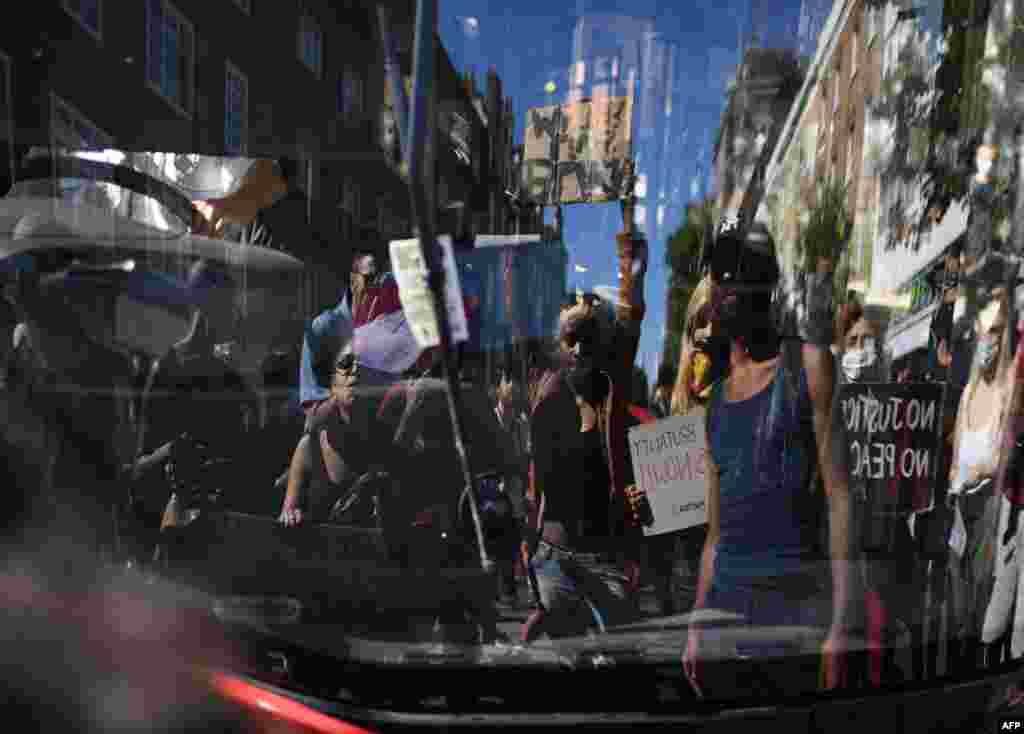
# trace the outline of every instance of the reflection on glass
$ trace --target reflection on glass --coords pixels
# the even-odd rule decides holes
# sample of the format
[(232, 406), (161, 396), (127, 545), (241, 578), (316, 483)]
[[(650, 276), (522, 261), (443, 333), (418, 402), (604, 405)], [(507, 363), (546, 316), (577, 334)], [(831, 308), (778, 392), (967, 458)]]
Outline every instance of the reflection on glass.
[[(985, 676), (1024, 652), (1021, 522), (1020, 260), (1024, 193), (1019, 189), (1024, 15), (1017, 2), (779, 0), (522, 2), (510, 9), (474, 0), (439, 0), (434, 78), (421, 81), (434, 107), (427, 150), (410, 151), (400, 112), (413, 108), (415, 3), (391, 3), (385, 14), (363, 3), (224, 4), (222, 23), (209, 24), (184, 3), (152, 0), (136, 13), (103, 13), (103, 3), (63, 2), (18, 23), (18, 43), (0, 43), (0, 381), (11, 552), (142, 573), (158, 589), (167, 579), (247, 610), (216, 622), (217, 634), (237, 638), (243, 616), (273, 653), (244, 638), (255, 679), (334, 700), (343, 678), (347, 703), (412, 711), (556, 710), (658, 710), (666, 702), (769, 700), (826, 689), (895, 691), (898, 683)], [(412, 295), (389, 243), (411, 237), (419, 214), (455, 241), (455, 271), (443, 286), (461, 290), (467, 336), (447, 356), (421, 339), (434, 325), (427, 297)], [(607, 687), (519, 686), (476, 675), (451, 685), (453, 668), (608, 668)], [(415, 213), (398, 153), (422, 156), (438, 211)], [(422, 662), (439, 663), (405, 695), (361, 674), (363, 662), (415, 669)], [(463, 417), (457, 431), (444, 385), (451, 371)], [(243, 52), (237, 38), (282, 38)], [(382, 17), (394, 51), (383, 64)], [(147, 48), (110, 53), (131, 37)], [(955, 710), (945, 726), (969, 730)]]

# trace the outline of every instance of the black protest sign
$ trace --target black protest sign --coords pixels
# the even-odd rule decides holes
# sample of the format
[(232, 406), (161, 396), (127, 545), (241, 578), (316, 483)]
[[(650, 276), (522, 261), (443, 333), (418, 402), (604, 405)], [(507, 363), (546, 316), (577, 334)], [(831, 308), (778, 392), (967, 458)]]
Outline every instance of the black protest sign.
[(928, 510), (932, 505), (938, 424), (941, 419), (942, 387), (936, 384), (900, 384), (870, 383), (842, 385), (840, 393), (840, 404), (847, 474), (852, 491), (866, 498), (870, 514), (906, 514)]

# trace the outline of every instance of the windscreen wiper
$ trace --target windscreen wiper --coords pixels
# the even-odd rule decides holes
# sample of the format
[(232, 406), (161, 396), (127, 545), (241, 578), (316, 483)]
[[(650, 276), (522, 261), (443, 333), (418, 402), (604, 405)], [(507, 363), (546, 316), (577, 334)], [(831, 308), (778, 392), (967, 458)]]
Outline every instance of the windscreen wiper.
[[(435, 223), (436, 208), (431, 185), (433, 167), (427, 159), (429, 142), (434, 134), (432, 92), (434, 83), (435, 40), (437, 24), (437, 0), (417, 0), (414, 45), (413, 93), (406, 129), (401, 127), (405, 109), (402, 85), (391, 84), (393, 105), (398, 115), (399, 144), (404, 156), (414, 219), (417, 227), (420, 250), (428, 272), (427, 280), (432, 297), (432, 307), (439, 329), (442, 363), (455, 446), (469, 503), (482, 569), (489, 574), (494, 572), (494, 563), (487, 552), (474, 477), (464, 438), (463, 410), (450, 324), (444, 296), (445, 278), (440, 256)], [(387, 68), (393, 81), (398, 76), (394, 62), (386, 10), (379, 9)], [(436, 146), (429, 146), (431, 155)]]

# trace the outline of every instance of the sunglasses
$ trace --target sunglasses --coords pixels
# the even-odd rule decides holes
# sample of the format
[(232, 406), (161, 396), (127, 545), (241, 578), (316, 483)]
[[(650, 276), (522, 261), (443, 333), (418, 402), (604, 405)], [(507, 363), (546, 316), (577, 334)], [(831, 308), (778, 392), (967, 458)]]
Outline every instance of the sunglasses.
[(335, 367), (336, 371), (349, 375), (357, 373), (359, 362), (355, 354), (351, 352), (349, 352), (339, 358), (336, 363)]

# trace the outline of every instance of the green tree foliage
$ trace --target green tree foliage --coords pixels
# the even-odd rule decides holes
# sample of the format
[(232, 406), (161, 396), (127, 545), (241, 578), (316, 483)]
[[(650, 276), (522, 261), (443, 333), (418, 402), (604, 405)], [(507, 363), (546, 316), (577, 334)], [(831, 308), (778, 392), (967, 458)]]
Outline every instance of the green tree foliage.
[[(893, 70), (883, 81), (882, 97), (872, 106), (873, 113), (892, 124), (893, 149), (881, 172), (884, 180), (901, 182), (920, 191), (923, 204), (916, 220), (908, 219), (907, 202), (902, 196), (892, 201), (886, 212), (889, 249), (908, 241), (914, 250), (922, 244), (921, 235), (942, 218), (953, 202), (961, 202), (967, 197), (975, 150), (988, 123), (992, 100), (983, 81), (985, 44), (992, 0), (944, 0), (941, 32), (943, 40), (936, 67), (932, 70), (916, 37), (901, 47)], [(894, 7), (892, 0), (867, 0), (866, 7), (877, 10)], [(897, 13), (897, 23), (918, 22), (911, 8)]]
[(685, 223), (667, 240), (665, 262), (669, 272), (669, 283), (666, 322), (666, 334), (662, 358), (662, 367), (675, 369), (679, 358), (687, 308), (693, 292), (700, 280), (699, 261), (711, 229), (710, 225), (714, 220), (714, 207), (709, 200), (702, 205), (690, 208)]

